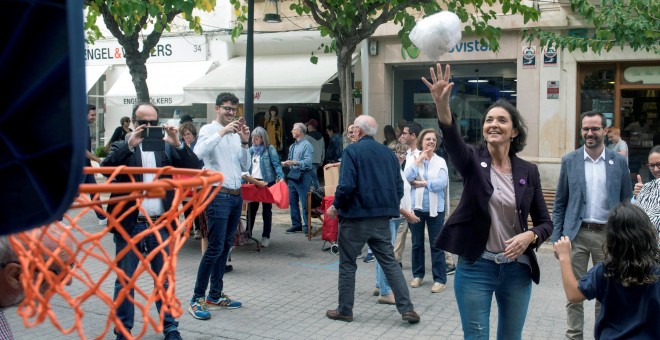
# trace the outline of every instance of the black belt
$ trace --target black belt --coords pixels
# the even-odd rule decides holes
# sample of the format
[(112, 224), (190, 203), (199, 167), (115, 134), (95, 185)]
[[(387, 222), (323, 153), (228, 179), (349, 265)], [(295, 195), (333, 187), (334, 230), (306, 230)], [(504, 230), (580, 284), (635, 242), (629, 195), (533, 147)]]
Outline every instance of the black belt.
[(605, 229), (606, 224), (602, 224), (586, 222), (582, 222), (580, 226), (580, 228), (596, 231), (601, 231)]
[(241, 189), (231, 189), (223, 187), (222, 186), (219, 192), (224, 193), (230, 194), (233, 195), (241, 195)]
[(140, 223), (149, 223), (149, 219), (154, 222), (163, 215), (156, 215), (154, 216), (148, 216), (150, 217), (142, 216), (138, 216), (137, 218), (137, 222)]

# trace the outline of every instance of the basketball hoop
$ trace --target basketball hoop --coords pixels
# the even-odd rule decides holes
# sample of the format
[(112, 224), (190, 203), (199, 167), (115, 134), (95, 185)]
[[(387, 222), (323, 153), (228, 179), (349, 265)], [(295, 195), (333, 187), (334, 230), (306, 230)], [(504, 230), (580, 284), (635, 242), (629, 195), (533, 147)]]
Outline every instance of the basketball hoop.
[[(142, 314), (143, 327), (132, 336), (138, 339), (145, 334), (149, 325), (157, 332), (163, 332), (163, 313), (171, 313), (175, 318), (182, 314), (181, 304), (175, 295), (177, 254), (187, 239), (193, 219), (202, 212), (219, 190), (223, 181), (223, 174), (214, 171), (168, 167), (159, 168), (119, 167), (85, 167), (84, 174), (103, 174), (108, 178), (103, 184), (80, 184), (78, 196), (62, 219), (49, 225), (12, 235), (9, 240), (19, 259), (22, 270), (21, 279), (26, 297), (17, 310), (27, 327), (33, 327), (48, 319), (65, 335), (76, 331), (81, 338), (87, 338), (83, 329), (84, 303), (91, 299), (106, 305), (108, 315), (105, 326), (98, 325), (93, 329), (101, 331), (93, 337), (100, 339), (113, 329), (131, 338), (115, 311), (124, 299), (129, 299)], [(145, 198), (165, 197), (166, 191), (175, 191), (172, 206), (155, 220), (148, 219), (149, 229), (132, 237), (121, 227), (121, 221), (137, 210), (149, 216), (140, 205)], [(67, 328), (51, 309), (51, 300), (54, 296), (64, 300), (74, 319), (73, 325)], [(91, 232), (80, 225), (82, 217), (94, 210), (107, 218), (107, 226), (96, 232)], [(115, 254), (104, 249), (100, 241), (112, 231), (126, 240), (127, 246), (115, 259)], [(127, 277), (117, 265), (117, 259), (132, 250), (140, 261), (133, 277)], [(151, 234), (162, 244), (150, 253), (143, 254), (135, 245)], [(150, 260), (158, 255), (163, 256), (163, 270), (156, 274), (150, 267)], [(136, 181), (135, 175), (155, 174), (154, 182), (147, 183)], [(113, 302), (113, 287), (115, 278), (119, 279), (124, 287)], [(160, 314), (157, 318), (150, 316), (150, 310), (157, 301), (162, 303)], [(99, 265), (105, 268), (100, 275), (92, 276), (86, 267), (96, 266), (97, 271)], [(141, 289), (137, 282), (141, 276), (146, 276), (150, 282)], [(84, 288), (72, 293), (68, 285), (72, 281)], [(191, 208), (191, 213), (184, 219), (179, 219), (183, 211)], [(159, 231), (166, 229), (170, 236), (163, 240)], [(120, 176), (128, 178), (130, 182), (113, 182)], [(130, 289), (135, 290), (135, 299), (130, 296)], [(111, 205), (113, 209), (103, 209), (104, 204)], [(133, 206), (124, 211), (128, 204)], [(164, 282), (170, 283), (166, 289)]]

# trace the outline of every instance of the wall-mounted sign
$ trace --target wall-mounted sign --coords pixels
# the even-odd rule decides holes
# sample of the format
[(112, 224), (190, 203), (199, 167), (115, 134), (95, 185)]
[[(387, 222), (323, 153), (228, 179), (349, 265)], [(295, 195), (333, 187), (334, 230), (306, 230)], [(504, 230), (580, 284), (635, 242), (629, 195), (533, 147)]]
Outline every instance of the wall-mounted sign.
[(522, 47), (522, 68), (535, 68), (536, 54), (536, 48), (533, 46)]
[[(206, 54), (207, 47), (204, 37), (192, 36), (184, 37), (165, 37), (160, 39), (158, 43), (151, 52), (151, 56), (147, 59), (147, 63), (164, 62), (201, 61), (206, 60)], [(123, 47), (115, 40), (96, 41), (94, 45), (85, 45), (84, 57), (86, 65), (101, 65), (122, 64), (126, 63)]]
[(558, 55), (557, 50), (553, 47), (545, 47), (543, 51), (543, 65), (546, 66), (557, 66), (558, 62)]
[(548, 81), (547, 84), (547, 99), (559, 99), (559, 81)]
[(625, 81), (632, 83), (639, 83), (647, 85), (650, 84), (660, 84), (660, 66), (634, 66), (632, 67), (627, 67), (624, 71), (624, 77)]

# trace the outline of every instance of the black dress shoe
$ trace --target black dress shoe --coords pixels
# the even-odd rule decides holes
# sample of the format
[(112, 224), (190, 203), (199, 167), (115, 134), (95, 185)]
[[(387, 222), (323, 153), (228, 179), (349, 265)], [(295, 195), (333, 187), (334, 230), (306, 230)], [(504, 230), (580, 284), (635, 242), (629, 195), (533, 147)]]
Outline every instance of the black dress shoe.
[(289, 228), (286, 231), (287, 234), (291, 234), (299, 232), (304, 230), (303, 229), (302, 226), (298, 226), (298, 227), (293, 226)]
[(326, 316), (331, 319), (334, 320), (338, 320), (342, 321), (349, 322), (353, 321), (353, 317), (340, 314), (337, 310), (329, 310), (326, 312)]
[(411, 324), (418, 323), (420, 320), (420, 316), (413, 310), (401, 314), (403, 315), (402, 316), (402, 320), (407, 321)]
[(227, 273), (233, 271), (233, 266), (231, 265), (226, 265), (225, 269), (225, 273)]

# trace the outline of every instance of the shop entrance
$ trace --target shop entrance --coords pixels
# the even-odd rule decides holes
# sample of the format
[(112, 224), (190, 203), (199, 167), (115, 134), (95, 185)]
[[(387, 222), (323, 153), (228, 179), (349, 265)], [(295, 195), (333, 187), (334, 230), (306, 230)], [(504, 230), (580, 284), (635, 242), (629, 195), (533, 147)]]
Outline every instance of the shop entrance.
[(636, 174), (640, 174), (644, 182), (648, 181), (652, 177), (646, 165), (649, 151), (655, 145), (660, 145), (660, 120), (658, 116), (658, 108), (660, 108), (660, 91), (648, 89), (649, 90), (624, 90), (620, 91), (621, 103), (621, 136), (623, 140), (627, 141), (629, 149), (629, 167), (632, 175), (636, 178)]
[(655, 145), (660, 145), (660, 62), (644, 63), (634, 63), (580, 64), (578, 73), (580, 98), (578, 103), (576, 119), (576, 148), (582, 144), (580, 130), (580, 112), (595, 111), (602, 112), (608, 120), (608, 126), (619, 128), (621, 138), (628, 146), (628, 158), (631, 175), (631, 181), (636, 182), (638, 173), (645, 182), (652, 177), (646, 165), (649, 151)]

